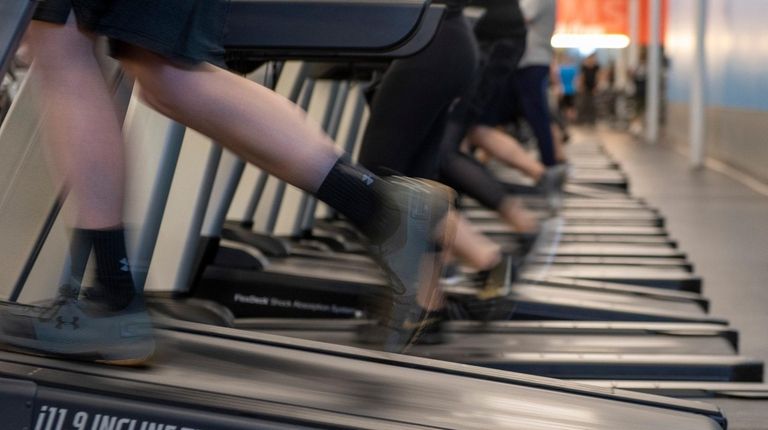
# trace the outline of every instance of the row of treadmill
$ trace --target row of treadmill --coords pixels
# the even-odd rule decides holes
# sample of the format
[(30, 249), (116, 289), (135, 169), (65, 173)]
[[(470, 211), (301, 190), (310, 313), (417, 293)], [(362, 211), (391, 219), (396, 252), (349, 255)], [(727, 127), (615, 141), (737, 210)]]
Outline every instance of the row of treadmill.
[[(212, 144), (200, 172), (177, 171), (185, 140), (184, 126), (167, 121), (157, 124), (138, 121), (135, 113), (126, 117), (126, 131), (136, 127), (164, 142), (143, 147), (150, 150), (144, 220), (133, 242), (137, 261), (168, 261), (162, 235), (181, 222), (183, 234), (171, 238), (179, 255), (171, 284), (147, 288), (158, 340), (157, 356), (150, 365), (135, 370), (0, 351), (0, 411), (5, 429), (65, 430), (74, 429), (188, 430), (329, 428), (340, 429), (751, 429), (725, 417), (746, 404), (732, 398), (763, 397), (763, 362), (738, 355), (739, 334), (724, 320), (708, 313), (709, 304), (691, 264), (667, 233), (660, 213), (628, 193), (628, 179), (603, 149), (597, 135), (576, 133), (568, 149), (572, 166), (563, 207), (527, 255), (514, 255), (520, 239), (493, 214), (464, 197), (460, 207), (474, 226), (513, 253), (481, 283), (470, 274), (446, 287), (450, 317), (445, 344), (412, 346), (406, 355), (379, 352), (357, 342), (356, 329), (367, 322), (363, 297), (387, 286), (384, 275), (367, 257), (356, 231), (307, 195), (291, 200), (291, 189), (262, 173), (249, 176), (246, 164)], [(293, 2), (280, 0), (233, 0), (226, 43), (233, 69), (273, 87), (304, 108), (321, 105), (320, 123), (349, 153), (354, 151), (366, 118), (361, 86), (388, 62), (417, 52), (429, 43), (445, 10), (422, 0)], [(33, 237), (18, 244), (23, 263), (7, 269), (19, 275), (14, 285), (0, 287), (5, 299), (13, 301), (44, 287), (34, 267), (49, 263), (63, 205), (55, 190), (37, 191), (35, 204), (26, 201), (30, 173), (0, 186), (17, 208), (51, 208), (23, 218)], [(0, 153), (22, 172), (38, 170), (40, 120), (29, 113), (23, 86), (0, 130)], [(35, 5), (27, 0), (8, 0), (0, 4), (0, 46), (7, 45), (0, 58), (7, 59)], [(512, 170), (491, 164), (496, 174), (547, 220), (545, 200)], [(131, 84), (115, 73), (115, 103), (128, 107)], [(196, 192), (172, 196), (179, 183), (193, 184)], [(146, 265), (137, 264), (137, 282), (148, 279)], [(486, 285), (501, 293), (490, 299), (479, 293)], [(706, 398), (726, 408), (692, 400)], [(245, 210), (233, 210), (240, 199)], [(170, 198), (187, 202), (168, 204)]]

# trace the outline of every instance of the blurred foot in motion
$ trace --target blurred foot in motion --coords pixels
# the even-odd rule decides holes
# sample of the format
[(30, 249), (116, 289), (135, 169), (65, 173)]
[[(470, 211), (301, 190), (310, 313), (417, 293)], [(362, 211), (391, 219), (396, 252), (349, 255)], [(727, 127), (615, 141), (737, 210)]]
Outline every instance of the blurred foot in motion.
[(464, 216), (455, 211), (450, 214), (455, 220), (455, 235), (452, 248), (450, 247), (451, 255), (473, 270), (480, 271), (488, 270), (494, 267), (501, 261), (502, 255), (500, 246), (486, 236), (478, 232)]
[(85, 297), (77, 299), (77, 289), (64, 287), (57, 298), (43, 306), (30, 306), (10, 303), (0, 306), (0, 341), (20, 351), (48, 356), (126, 366), (137, 366), (146, 363), (154, 354), (154, 343), (150, 320), (141, 297), (136, 296), (125, 306), (116, 311), (107, 301)]
[(368, 225), (360, 227), (370, 240), (370, 253), (385, 271), (392, 287), (392, 291), (377, 297), (377, 302), (369, 306), (372, 317), (379, 321), (376, 325), (362, 328), (359, 334), (363, 343), (376, 344), (388, 351), (401, 352), (416, 340), (429, 325), (421, 324), (431, 311), (440, 308), (442, 300), (438, 287), (446, 257), (446, 249), (451, 247), (455, 230), (456, 217), (452, 213), (452, 202), (456, 197), (451, 189), (440, 184), (424, 180), (394, 176), (385, 178), (377, 178), (376, 193), (382, 198), (374, 217), (379, 227), (373, 232)]
[(385, 326), (381, 324), (367, 324), (358, 327), (357, 340), (362, 344), (380, 347), (388, 351), (387, 344), (395, 332), (398, 336), (409, 337), (409, 341), (404, 346), (393, 352), (406, 352), (411, 345), (435, 345), (444, 343), (446, 339), (444, 331), (444, 322), (447, 316), (444, 309), (427, 310), (417, 305), (411, 307), (410, 312), (399, 326)]
[(536, 187), (544, 196), (547, 202), (549, 208), (554, 214), (561, 209), (563, 201), (563, 190), (567, 177), (569, 167), (565, 164), (558, 164), (547, 168), (537, 181)]
[(390, 177), (382, 182), (384, 201), (380, 215), (392, 228), (385, 236), (371, 237), (371, 253), (384, 269), (394, 288), (394, 296), (389, 310), (378, 317), (387, 334), (383, 347), (389, 351), (401, 351), (416, 340), (429, 325), (423, 323), (431, 311), (439, 300), (438, 284), (442, 273), (445, 256), (444, 250), (452, 245), (456, 219), (450, 213), (455, 195), (451, 189), (440, 184), (428, 181), (402, 177)]

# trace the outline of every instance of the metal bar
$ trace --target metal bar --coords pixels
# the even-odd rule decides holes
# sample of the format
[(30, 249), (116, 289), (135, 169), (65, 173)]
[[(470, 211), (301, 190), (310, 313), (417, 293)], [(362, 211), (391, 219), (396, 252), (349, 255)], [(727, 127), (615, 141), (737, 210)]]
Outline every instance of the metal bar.
[[(337, 81), (332, 81), (330, 92), (326, 106), (323, 119), (321, 125), (322, 129), (327, 133), (332, 124), (337, 107), (340, 88), (340, 83)], [(296, 236), (300, 234), (305, 221), (306, 213), (310, 206), (312, 197), (306, 193), (302, 193), (299, 205), (295, 215), (293, 225), (291, 231), (291, 236)]]
[[(244, 171), (246, 164), (244, 160), (227, 151), (223, 156), (220, 172), (214, 182), (214, 190), (211, 194), (209, 205), (212, 209), (206, 214), (202, 229), (199, 233), (207, 237), (220, 237), (225, 221)], [(264, 69), (262, 84), (270, 89), (274, 89), (281, 69), (268, 65)], [(300, 69), (299, 77), (294, 83), (290, 93), (291, 97), (297, 98), (301, 88), (301, 76), (302, 72)], [(216, 186), (223, 181), (223, 186)]]
[(203, 178), (194, 207), (191, 213), (192, 218), (187, 232), (184, 246), (173, 288), (173, 291), (186, 291), (191, 279), (193, 273), (196, 253), (202, 227), (208, 207), (223, 151), (221, 146), (213, 142), (209, 152), (204, 173)]
[[(243, 222), (246, 224), (252, 224), (256, 211), (264, 193), (269, 176), (266, 172), (262, 171), (259, 174), (256, 185), (247, 205), (243, 218)], [(308, 72), (308, 66), (306, 63), (302, 63), (288, 97), (291, 102), (296, 103), (301, 95)], [(302, 99), (302, 106), (304, 102)]]
[(245, 168), (245, 162), (240, 158), (228, 151), (222, 157), (220, 172), (222, 178), (214, 180), (214, 185), (224, 180), (223, 186), (212, 193), (211, 197), (209, 215), (207, 215), (201, 230), (197, 232), (207, 237), (220, 237), (226, 218), (228, 212)]
[(133, 274), (137, 290), (143, 290), (145, 285), (151, 260), (156, 246), (160, 228), (167, 204), (170, 190), (185, 134), (186, 127), (176, 122), (172, 122), (166, 134), (159, 165), (159, 172), (151, 193), (150, 205), (147, 211), (133, 260)]
[(628, 66), (631, 71), (633, 71), (638, 67), (640, 52), (639, 30), (640, 22), (639, 24), (640, 10), (640, 0), (630, 0), (629, 9), (629, 23), (630, 43), (628, 55)]
[[(330, 124), (327, 131), (330, 137), (335, 141), (337, 137), (346, 106), (347, 99), (350, 91), (350, 84), (348, 80), (340, 84), (340, 90), (336, 98), (334, 109)], [(315, 219), (315, 214), (317, 209), (318, 203), (317, 199), (305, 193), (308, 198), (308, 203), (302, 218), (301, 227), (301, 231), (311, 231), (314, 225)]]
[[(270, 209), (265, 230), (266, 233), (270, 234), (274, 233), (280, 211), (287, 186), (285, 182), (279, 181), (277, 185)], [(307, 79), (304, 86), (304, 90), (299, 105), (303, 110), (307, 110), (311, 101), (312, 96), (314, 92), (315, 83), (314, 79)]]
[(660, 96), (661, 62), (660, 36), (661, 20), (661, 0), (650, 0), (650, 28), (647, 65), (648, 74), (646, 96), (646, 140), (651, 143), (657, 143), (659, 136), (659, 131), (660, 109), (661, 105)]
[(64, 204), (67, 192), (62, 190), (54, 202), (47, 216), (42, 229), (35, 241), (33, 248), (30, 253), (15, 284), (8, 301), (15, 302), (18, 300), (40, 254), (49, 235)]
[(250, 225), (253, 221), (259, 202), (263, 196), (269, 176), (266, 172), (260, 171), (256, 184), (243, 216), (243, 223)]
[[(362, 125), (363, 116), (365, 111), (366, 102), (359, 84), (355, 90), (356, 103), (355, 104), (349, 128), (343, 148), (345, 152), (351, 156), (355, 153), (358, 145), (362, 141), (358, 139), (359, 132)], [(329, 210), (331, 218), (335, 217), (336, 213), (335, 209), (331, 208)]]
[(694, 7), (695, 26), (694, 43), (694, 66), (692, 71), (690, 113), (690, 163), (695, 168), (700, 168), (703, 164), (706, 151), (705, 98), (706, 78), (706, 55), (705, 46), (707, 10), (705, 0), (695, 0)]
[(361, 88), (357, 85), (355, 92), (356, 100), (350, 125), (343, 148), (346, 153), (352, 155), (355, 151), (359, 142), (358, 137), (361, 126), (366, 104)]

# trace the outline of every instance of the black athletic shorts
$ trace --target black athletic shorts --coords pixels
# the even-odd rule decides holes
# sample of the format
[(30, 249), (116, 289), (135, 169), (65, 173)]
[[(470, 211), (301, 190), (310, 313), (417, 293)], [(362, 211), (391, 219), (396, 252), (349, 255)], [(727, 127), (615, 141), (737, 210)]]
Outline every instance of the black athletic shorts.
[(126, 44), (138, 46), (161, 55), (172, 60), (190, 64), (205, 62), (222, 63), (224, 51), (222, 44), (228, 5), (228, 0), (44, 0), (39, 3), (34, 18), (43, 21), (62, 24), (66, 22), (70, 13), (74, 12), (78, 25), (86, 29), (109, 38), (113, 47), (113, 53), (119, 56), (120, 47)]
[(476, 78), (475, 91), (469, 98), (469, 103), (474, 111), (472, 121), (475, 125), (498, 126), (511, 121), (517, 114), (518, 101), (514, 87), (514, 73), (525, 50), (525, 38), (506, 38), (484, 47), (484, 56), (481, 71)]

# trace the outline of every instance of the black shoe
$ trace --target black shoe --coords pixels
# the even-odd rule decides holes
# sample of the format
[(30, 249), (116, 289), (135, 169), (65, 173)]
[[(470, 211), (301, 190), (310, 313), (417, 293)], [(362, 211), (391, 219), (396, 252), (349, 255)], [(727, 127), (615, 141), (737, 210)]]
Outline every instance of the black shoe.
[(154, 351), (154, 342), (150, 320), (141, 297), (137, 297), (124, 309), (115, 311), (100, 303), (84, 298), (78, 299), (76, 294), (61, 294), (57, 298), (43, 306), (32, 306), (10, 303), (0, 304), (0, 342), (15, 349), (36, 354), (77, 360), (101, 362), (114, 365), (135, 366), (143, 364), (150, 359)]
[[(455, 227), (448, 224), (448, 215), (455, 197), (450, 188), (428, 181), (402, 177), (389, 177), (384, 182), (382, 191), (388, 210), (382, 212), (390, 226), (396, 226), (388, 236), (379, 240), (370, 247), (371, 254), (388, 276), (392, 289), (391, 295), (381, 295), (373, 316), (381, 321), (382, 327), (389, 327), (389, 334), (384, 341), (383, 349), (398, 353), (419, 337), (420, 325), (407, 323), (418, 308), (416, 297), (421, 288), (436, 290), (443, 268), (443, 253), (441, 244), (449, 242)], [(438, 233), (438, 227), (443, 231)]]

